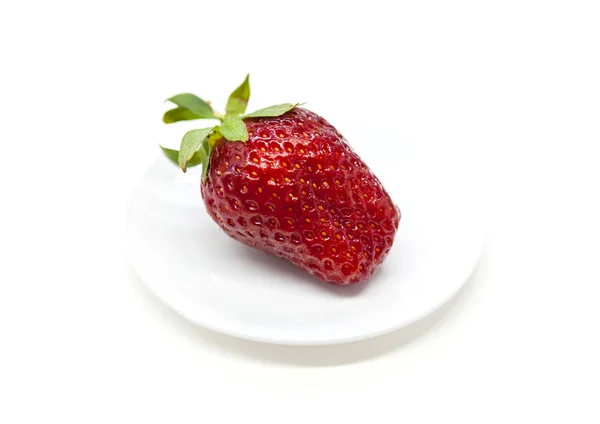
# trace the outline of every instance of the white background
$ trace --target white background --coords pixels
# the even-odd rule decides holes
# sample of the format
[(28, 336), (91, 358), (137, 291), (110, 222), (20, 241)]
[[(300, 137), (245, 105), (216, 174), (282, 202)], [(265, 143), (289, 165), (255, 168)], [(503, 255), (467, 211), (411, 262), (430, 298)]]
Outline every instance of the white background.
[[(600, 7), (595, 1), (311, 2), (207, 2), (61, 1), (2, 2), (0, 6), (0, 184), (3, 201), (0, 210), (0, 422), (127, 423), (243, 422), (254, 416), (262, 422), (444, 422), (452, 418), (464, 423), (535, 422), (553, 418), (559, 422), (594, 423), (600, 422), (599, 273)], [(191, 326), (152, 297), (133, 273), (124, 255), (124, 217), (130, 190), (158, 154), (157, 142), (176, 145), (186, 125), (167, 127), (160, 122), (165, 98), (182, 91), (193, 91), (220, 106), (248, 71), (252, 73), (253, 106), (300, 100), (335, 124), (356, 121), (393, 128), (457, 163), (456, 172), (470, 175), (489, 214), (489, 236), (477, 273), (453, 302), (424, 321), (399, 332), (368, 341), (342, 346), (299, 348), (264, 345), (229, 338)], [(373, 147), (390, 156), (394, 148), (373, 142)]]

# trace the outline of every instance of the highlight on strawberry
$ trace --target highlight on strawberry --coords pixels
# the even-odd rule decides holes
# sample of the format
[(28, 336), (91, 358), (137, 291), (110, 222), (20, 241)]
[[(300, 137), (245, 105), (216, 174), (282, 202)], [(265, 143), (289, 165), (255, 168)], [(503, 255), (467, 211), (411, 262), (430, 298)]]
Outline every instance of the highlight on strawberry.
[(246, 114), (250, 92), (249, 75), (229, 97), (224, 114), (216, 112), (209, 103), (192, 94), (180, 94), (167, 99), (177, 106), (164, 114), (163, 121), (168, 124), (184, 120), (205, 119), (219, 119), (219, 125), (190, 131), (183, 136), (179, 152), (160, 146), (165, 156), (186, 172), (187, 167), (202, 165), (201, 194), (208, 213), (227, 235), (247, 245), (286, 259), (326, 283), (345, 285), (366, 281), (384, 260), (392, 247), (400, 219), (400, 211), (375, 175), (352, 149), (342, 135), (322, 117), (293, 103), (275, 105)]

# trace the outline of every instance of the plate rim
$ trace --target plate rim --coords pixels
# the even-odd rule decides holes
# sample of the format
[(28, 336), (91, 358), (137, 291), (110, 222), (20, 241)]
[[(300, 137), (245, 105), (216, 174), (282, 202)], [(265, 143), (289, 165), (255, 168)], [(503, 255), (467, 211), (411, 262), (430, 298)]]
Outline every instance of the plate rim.
[(474, 274), (480, 261), (485, 241), (485, 234), (478, 244), (477, 253), (466, 277), (462, 278), (462, 283), (456, 285), (456, 287), (446, 296), (431, 307), (416, 315), (412, 318), (379, 330), (367, 333), (363, 333), (352, 337), (345, 337), (309, 340), (287, 339), (264, 337), (254, 335), (235, 331), (223, 326), (215, 325), (199, 319), (190, 317), (188, 314), (173, 305), (158, 293), (158, 292), (148, 280), (143, 277), (132, 258), (131, 252), (128, 244), (127, 252), (129, 262), (141, 281), (155, 297), (175, 313), (179, 315), (189, 322), (205, 329), (228, 336), (260, 343), (289, 346), (320, 346), (335, 345), (356, 342), (371, 339), (403, 329), (425, 318), (441, 308), (456, 296), (464, 287)]

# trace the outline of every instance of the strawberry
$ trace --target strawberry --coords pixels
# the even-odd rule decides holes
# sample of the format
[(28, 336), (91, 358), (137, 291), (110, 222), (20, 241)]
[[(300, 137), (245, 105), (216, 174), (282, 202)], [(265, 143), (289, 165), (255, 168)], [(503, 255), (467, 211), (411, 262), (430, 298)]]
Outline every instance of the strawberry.
[(208, 103), (193, 95), (183, 94), (169, 99), (178, 106), (164, 114), (165, 123), (189, 119), (216, 118), (221, 120), (220, 126), (190, 131), (184, 135), (179, 152), (163, 148), (165, 155), (180, 165), (184, 173), (188, 166), (203, 164), (201, 193), (209, 215), (229, 236), (245, 244), (286, 259), (323, 281), (339, 285), (346, 285), (367, 280), (382, 262), (392, 246), (400, 218), (400, 212), (377, 178), (351, 148), (341, 134), (320, 116), (295, 104), (276, 105), (243, 116), (250, 93), (248, 77), (230, 96), (224, 116), (212, 110)]

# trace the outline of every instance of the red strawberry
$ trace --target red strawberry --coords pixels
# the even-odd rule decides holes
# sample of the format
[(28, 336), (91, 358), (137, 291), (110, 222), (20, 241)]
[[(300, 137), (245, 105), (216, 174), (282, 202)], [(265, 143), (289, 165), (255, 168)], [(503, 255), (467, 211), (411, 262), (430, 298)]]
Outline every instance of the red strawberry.
[(223, 123), (218, 127), (190, 131), (184, 137), (180, 152), (163, 149), (168, 157), (179, 162), (185, 172), (186, 166), (203, 163), (202, 196), (210, 216), (229, 236), (243, 243), (286, 259), (325, 282), (342, 285), (364, 281), (370, 277), (389, 252), (400, 220), (400, 212), (377, 178), (350, 147), (340, 133), (320, 116), (291, 104), (274, 106), (243, 116), (250, 91), (248, 78), (230, 97), (225, 117), (215, 113), (207, 103), (192, 95), (180, 95), (170, 99), (180, 107), (165, 114), (165, 122), (208, 117), (219, 117)]

